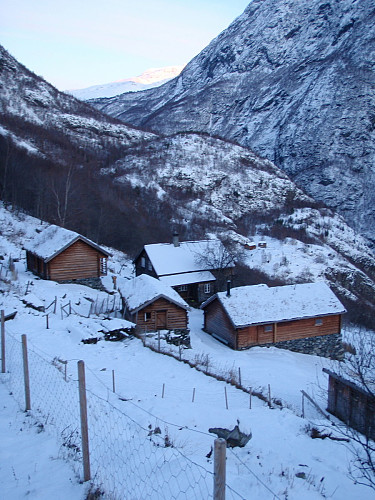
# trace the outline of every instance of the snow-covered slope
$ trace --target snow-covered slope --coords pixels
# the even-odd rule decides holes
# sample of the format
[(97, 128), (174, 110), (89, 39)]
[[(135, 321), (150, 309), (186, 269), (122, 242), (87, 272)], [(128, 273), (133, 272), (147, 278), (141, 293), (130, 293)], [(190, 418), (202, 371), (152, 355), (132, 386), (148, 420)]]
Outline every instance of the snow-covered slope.
[(167, 66), (169, 67), (157, 68), (150, 68), (137, 77), (133, 77), (105, 84), (91, 86), (87, 88), (67, 90), (66, 92), (81, 100), (87, 100), (97, 98), (103, 98), (112, 97), (127, 92), (135, 92), (157, 87), (178, 76), (182, 70), (184, 66)]
[[(0, 383), (7, 387), (0, 410), (0, 428), (4, 435), (1, 452), (12, 460), (4, 460), (0, 472), (2, 490), (7, 498), (63, 499), (67, 491), (73, 500), (86, 498), (90, 484), (78, 486), (82, 473), (80, 453), (73, 454), (74, 436), (58, 432), (57, 417), (63, 414), (72, 418), (78, 413), (77, 360), (85, 360), (90, 446), (94, 483), (109, 496), (113, 492), (108, 488), (115, 483), (118, 496), (132, 484), (137, 498), (144, 498), (138, 491), (154, 481), (159, 488), (157, 463), (146, 476), (143, 472), (150, 459), (142, 446), (136, 448), (145, 430), (160, 428), (162, 438), (167, 435), (172, 446), (154, 445), (170, 473), (160, 481), (171, 480), (167, 488), (154, 498), (172, 499), (182, 495), (178, 488), (186, 474), (193, 485), (195, 479), (189, 468), (176, 478), (181, 462), (187, 459), (206, 471), (209, 493), (212, 489), (213, 460), (208, 456), (215, 436), (207, 432), (210, 427), (234, 427), (238, 422), (242, 431), (252, 432), (252, 438), (245, 448), (228, 450), (226, 483), (233, 489), (228, 491), (228, 498), (265, 498), (320, 500), (329, 496), (338, 500), (371, 500), (372, 490), (352, 481), (347, 473), (351, 458), (347, 444), (329, 439), (312, 439), (310, 435), (312, 425), (338, 436), (339, 427), (320, 417), (314, 408), (305, 402), (305, 418), (301, 417), (301, 389), (305, 390), (324, 408), (327, 398), (327, 381), (322, 367), (335, 368), (335, 363), (325, 359), (277, 349), (273, 347), (234, 352), (202, 331), (202, 311), (190, 310), (191, 349), (182, 349), (181, 359), (203, 364), (209, 373), (237, 379), (240, 367), (242, 383), (257, 393), (267, 393), (269, 384), (278, 409), (270, 409), (265, 402), (253, 395), (249, 409), (249, 394), (197, 371), (173, 358), (148, 350), (139, 339), (130, 337), (120, 342), (104, 342), (103, 331), (129, 326), (124, 320), (105, 314), (87, 316), (89, 304), (97, 299), (101, 303), (116, 296), (110, 276), (103, 280), (111, 295), (81, 285), (63, 284), (41, 280), (25, 270), (25, 254), (22, 248), (38, 230), (45, 228), (46, 224), (21, 213), (17, 215), (0, 207), (0, 253), (2, 257), (0, 309), (17, 310), (16, 319), (6, 322), (7, 347), (9, 354), (6, 374), (0, 374)], [(9, 399), (10, 390), (23, 410), (23, 398), (20, 337), (25, 332), (27, 336), (32, 397), (30, 411), (14, 414), (17, 410)], [(123, 254), (111, 250), (110, 273), (125, 278), (131, 276), (130, 260)], [(59, 303), (55, 313), (49, 308), (49, 329), (46, 328), (46, 313), (34, 307), (47, 307), (56, 296)], [(61, 462), (69, 453), (76, 459), (67, 462), (76, 472), (72, 474)], [(179, 348), (161, 342), (162, 349), (179, 356)], [(60, 397), (61, 383), (65, 392), (72, 386), (75, 398)], [(71, 315), (61, 314), (60, 306), (69, 302), (72, 307)], [(8, 271), (9, 256), (15, 258), (15, 271)], [(81, 339), (99, 338), (98, 344), (84, 344)], [(153, 436), (146, 432), (144, 438), (148, 443)], [(103, 480), (96, 484), (96, 471)], [(127, 457), (131, 456), (132, 468), (128, 467)], [(174, 449), (179, 459), (171, 460)], [(144, 342), (152, 344), (153, 338), (147, 337)], [(125, 415), (127, 426), (120, 426)], [(113, 374), (117, 387), (113, 393)], [(199, 489), (195, 497), (203, 498)], [(14, 454), (15, 449), (22, 449), (22, 453)], [(45, 405), (46, 394), (51, 405)], [(118, 446), (107, 446), (113, 440)]]
[(339, 211), (352, 226), (371, 239), (375, 239), (374, 228), (375, 142), (374, 44), (375, 16), (372, 0), (309, 1), (291, 0), (253, 0), (241, 16), (189, 63), (178, 78), (156, 89), (92, 102), (95, 106), (111, 115), (131, 123), (165, 133), (190, 130), (210, 132), (252, 148), (256, 153), (266, 157), (290, 174), (294, 180), (316, 199)]

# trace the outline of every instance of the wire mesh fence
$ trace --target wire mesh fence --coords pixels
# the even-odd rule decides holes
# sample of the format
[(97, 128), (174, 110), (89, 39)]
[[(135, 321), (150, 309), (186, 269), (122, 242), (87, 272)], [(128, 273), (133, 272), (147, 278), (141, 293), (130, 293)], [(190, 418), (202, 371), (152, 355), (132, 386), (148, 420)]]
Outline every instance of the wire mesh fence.
[[(128, 498), (134, 500), (147, 498), (152, 500), (183, 499), (205, 499), (214, 498), (214, 473), (185, 456), (169, 439), (168, 434), (162, 433), (156, 428), (152, 429), (143, 427), (132, 416), (117, 408), (110, 402), (87, 390), (86, 395), (87, 402), (89, 445), (89, 455), (92, 485), (107, 498), (113, 500)], [(67, 377), (60, 359), (47, 359), (29, 348), (27, 353), (29, 385), (30, 389), (29, 398), (30, 412), (43, 427), (54, 430), (60, 445), (61, 456), (69, 461), (77, 475), (82, 478), (83, 447), (81, 437), (81, 423), (79, 389), (79, 381)], [(26, 337), (21, 341), (14, 335), (8, 334), (6, 342), (7, 371), (1, 378), (22, 409), (27, 408), (27, 400), (25, 392), (25, 367), (23, 355)], [(227, 487), (226, 498), (230, 500), (244, 498), (231, 488)]]

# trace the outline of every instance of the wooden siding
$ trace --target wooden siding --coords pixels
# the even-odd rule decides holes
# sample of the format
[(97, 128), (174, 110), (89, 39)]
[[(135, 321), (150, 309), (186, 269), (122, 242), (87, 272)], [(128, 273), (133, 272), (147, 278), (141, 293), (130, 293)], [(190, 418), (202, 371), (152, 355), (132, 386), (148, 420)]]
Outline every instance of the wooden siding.
[(26, 253), (27, 266), (27, 270), (30, 271), (44, 279), (47, 279), (47, 273), (48, 265), (41, 259), (35, 255), (28, 251)]
[(58, 255), (48, 263), (48, 274), (47, 278), (53, 280), (65, 280), (80, 279), (98, 277), (101, 275), (100, 268), (100, 258), (106, 258), (106, 256), (81, 240), (78, 240)]
[(219, 301), (215, 299), (204, 308), (204, 328), (207, 332), (220, 338), (231, 347), (235, 349), (237, 348), (236, 341), (236, 331)]
[[(143, 250), (139, 255), (134, 262), (135, 268), (136, 276), (138, 276), (142, 274), (146, 274), (156, 278), (158, 278), (158, 276), (154, 269), (150, 260), (145, 250), (143, 248)], [(142, 266), (142, 258), (146, 259), (145, 260), (145, 266)]]
[(340, 315), (334, 315), (330, 316), (318, 317), (323, 320), (323, 324), (319, 326), (314, 325), (317, 318), (312, 318), (280, 323), (277, 324), (277, 330), (275, 342), (291, 340), (298, 338), (302, 338), (341, 333), (340, 332)]
[[(341, 327), (340, 315), (334, 315), (316, 318), (312, 318), (285, 322), (271, 324), (273, 327), (271, 332), (264, 332), (265, 325), (251, 326), (237, 330), (238, 339), (237, 344), (238, 348), (245, 348), (254, 345), (266, 344), (298, 339), (340, 333)], [(315, 324), (316, 319), (322, 319), (322, 325), (316, 326)]]
[[(183, 308), (163, 298), (159, 298), (128, 318), (135, 323), (145, 331), (155, 331), (159, 329), (171, 329), (187, 328), (188, 319), (187, 315), (187, 311)], [(150, 313), (152, 317), (148, 320), (145, 320), (146, 313)], [(165, 320), (165, 327), (163, 328), (162, 324)]]
[(327, 370), (323, 369), (329, 376), (328, 401), (328, 411), (350, 426), (372, 439), (375, 440), (375, 400), (374, 396), (361, 389), (354, 384)]

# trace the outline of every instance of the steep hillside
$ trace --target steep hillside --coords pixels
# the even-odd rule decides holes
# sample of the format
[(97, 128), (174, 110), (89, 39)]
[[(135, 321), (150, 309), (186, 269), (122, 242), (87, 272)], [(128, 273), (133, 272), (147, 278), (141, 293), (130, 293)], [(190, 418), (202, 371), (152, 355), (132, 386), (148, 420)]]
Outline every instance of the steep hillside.
[[(325, 257), (313, 279), (327, 279), (362, 322), (370, 323), (375, 307), (375, 257), (362, 239), (329, 209), (324, 209), (295, 185), (291, 179), (271, 162), (260, 158), (247, 148), (205, 134), (179, 133), (166, 137), (161, 137), (119, 124), (71, 97), (61, 93), (20, 65), (3, 51), (1, 79), (3, 91), (1, 102), (3, 111), (0, 138), (0, 194), (6, 206), (21, 207), (38, 217), (78, 231), (91, 239), (126, 251), (133, 256), (144, 243), (169, 241), (173, 229), (178, 229), (182, 239), (194, 239), (215, 234), (242, 249), (256, 233), (261, 236), (270, 235), (284, 241), (286, 237), (292, 237), (306, 245), (312, 243), (321, 248)], [(285, 282), (306, 281), (306, 273), (287, 273), (284, 265), (266, 271), (262, 261), (260, 276), (248, 270), (253, 265), (245, 259), (243, 268), (239, 268), (237, 280), (245, 285), (248, 281), (276, 279)], [(303, 245), (301, 252), (311, 252)]]
[(51, 85), (31, 72), (15, 60), (4, 48), (0, 46), (0, 134), (3, 144), (11, 141), (15, 148), (24, 150), (40, 159), (52, 159), (62, 166), (70, 165), (72, 161), (84, 164), (90, 159), (104, 159), (127, 145), (150, 139), (153, 135), (125, 125), (97, 111), (69, 95), (60, 92)]
[(314, 0), (303, 2), (296, 0), (254, 0), (240, 16), (187, 66), (179, 77), (159, 88), (136, 94), (125, 94), (116, 98), (92, 101), (95, 106), (111, 115), (134, 124), (167, 134), (183, 130), (204, 131), (237, 141), (269, 159), (285, 171), (314, 198), (339, 211), (352, 226), (374, 241), (375, 129), (374, 125), (375, 107), (374, 55), (375, 51), (375, 9), (371, 0), (342, 0), (338, 1)]

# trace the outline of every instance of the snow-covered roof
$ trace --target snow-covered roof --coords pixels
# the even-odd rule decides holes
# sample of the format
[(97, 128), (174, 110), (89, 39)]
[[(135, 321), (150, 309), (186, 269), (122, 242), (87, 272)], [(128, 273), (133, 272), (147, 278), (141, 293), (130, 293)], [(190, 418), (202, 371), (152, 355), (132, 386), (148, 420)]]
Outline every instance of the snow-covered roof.
[(229, 298), (225, 292), (219, 292), (202, 304), (202, 309), (213, 300), (218, 298), (236, 328), (257, 324), (262, 324), (337, 314), (341, 314), (347, 311), (331, 290), (324, 282), (311, 283), (271, 287), (264, 285), (245, 286), (231, 289)]
[(200, 271), (205, 271), (220, 267), (215, 263), (219, 263), (224, 251), (224, 247), (220, 240), (204, 240), (200, 241), (192, 241), (182, 242), (177, 246), (167, 243), (145, 245), (145, 250), (158, 276)]
[(216, 281), (215, 276), (209, 271), (194, 272), (178, 274), (163, 276), (160, 277), (160, 281), (172, 287), (182, 285), (186, 285), (196, 283), (201, 283), (205, 282)]
[(46, 262), (49, 261), (79, 239), (98, 250), (105, 255), (109, 257), (109, 253), (90, 240), (75, 232), (55, 225), (51, 225), (38, 234), (35, 238), (25, 245), (25, 249), (41, 258)]
[(159, 298), (163, 298), (187, 310), (189, 306), (174, 289), (157, 279), (145, 274), (142, 274), (130, 280), (120, 280), (118, 283), (118, 290), (126, 302), (127, 307), (129, 311), (134, 312), (144, 307)]

